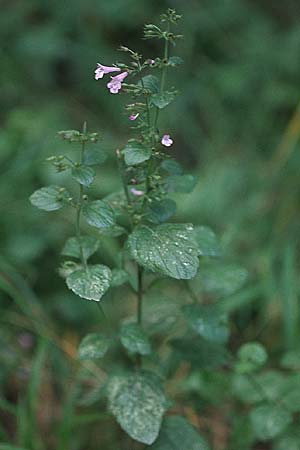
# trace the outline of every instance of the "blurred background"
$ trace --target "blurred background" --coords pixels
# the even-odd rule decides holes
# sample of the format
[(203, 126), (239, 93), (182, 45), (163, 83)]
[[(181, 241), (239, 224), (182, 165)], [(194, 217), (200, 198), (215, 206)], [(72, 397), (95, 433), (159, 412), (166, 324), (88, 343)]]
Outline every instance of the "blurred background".
[[(169, 82), (183, 92), (171, 106), (164, 125), (176, 142), (171, 150), (188, 171), (197, 175), (198, 183), (192, 194), (177, 197), (178, 209), (176, 220), (211, 226), (220, 237), (227, 260), (237, 262), (249, 271), (249, 282), (232, 300), (235, 339), (240, 342), (260, 337), (274, 357), (297, 347), (299, 340), (299, 204), (300, 68), (300, 5), (298, 0), (174, 0), (157, 2), (148, 0), (43, 0), (2, 0), (0, 20), (1, 60), (0, 85), (0, 192), (0, 306), (1, 310), (0, 351), (0, 442), (17, 442), (29, 449), (43, 449), (38, 437), (32, 445), (33, 411), (40, 407), (40, 394), (36, 394), (36, 387), (43, 383), (42, 398), (43, 407), (39, 415), (39, 426), (45, 435), (53, 425), (49, 417), (65, 417), (59, 428), (60, 449), (68, 448), (65, 439), (70, 439), (73, 386), (66, 393), (61, 385), (72, 383), (72, 361), (80, 337), (94, 326), (100, 318), (94, 314), (94, 306), (80, 301), (68, 292), (57, 271), (60, 261), (60, 251), (66, 238), (73, 233), (73, 219), (66, 213), (46, 214), (32, 207), (27, 199), (35, 189), (48, 184), (68, 183), (67, 176), (55, 173), (45, 160), (47, 156), (64, 153), (66, 144), (57, 138), (56, 131), (66, 129), (80, 129), (85, 119), (90, 130), (103, 133), (103, 145), (110, 155), (104, 170), (100, 170), (93, 194), (103, 196), (120, 188), (113, 151), (125, 143), (129, 135), (128, 119), (121, 109), (126, 97), (110, 95), (103, 83), (93, 80), (97, 61), (109, 66), (126, 57), (116, 49), (122, 44), (137, 50), (147, 58), (160, 56), (160, 46), (141, 39), (143, 23), (156, 23), (159, 16), (168, 6), (177, 9), (184, 17), (180, 30), (185, 37), (172, 52), (184, 58), (184, 64), (170, 73)], [(101, 245), (102, 259), (111, 264), (116, 244), (107, 238)], [(50, 356), (41, 337), (50, 335), (69, 358), (64, 359), (59, 351), (52, 350)], [(62, 407), (53, 402), (59, 391), (64, 399)], [(50, 434), (48, 448), (52, 448), (54, 439)], [(95, 426), (91, 417), (88, 425)]]

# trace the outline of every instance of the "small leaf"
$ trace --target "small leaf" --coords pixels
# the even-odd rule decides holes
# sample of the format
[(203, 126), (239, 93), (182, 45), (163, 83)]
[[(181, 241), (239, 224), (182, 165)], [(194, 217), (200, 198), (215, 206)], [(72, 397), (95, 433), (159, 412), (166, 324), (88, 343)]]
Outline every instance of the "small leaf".
[(40, 209), (47, 211), (53, 211), (62, 208), (69, 197), (69, 193), (65, 189), (58, 186), (52, 186), (44, 187), (34, 192), (30, 197), (30, 202), (35, 206)]
[(237, 370), (241, 373), (251, 372), (260, 368), (266, 363), (268, 356), (266, 351), (264, 347), (260, 343), (256, 342), (250, 342), (241, 346), (238, 351), (238, 355), (239, 361), (236, 366)]
[(90, 360), (102, 358), (107, 352), (109, 347), (110, 341), (108, 337), (102, 334), (98, 333), (92, 333), (85, 336), (81, 342), (79, 346), (78, 353), (78, 358), (81, 360)]
[(163, 224), (153, 228), (144, 225), (137, 228), (128, 238), (128, 247), (132, 257), (141, 265), (152, 272), (156, 272), (178, 279), (188, 279), (192, 278), (196, 275), (199, 263), (197, 255), (197, 245), (193, 238), (193, 226), (186, 224)]
[(111, 277), (111, 272), (109, 268), (103, 265), (94, 265), (92, 266), (88, 266), (87, 269), (82, 269), (74, 271), (67, 277), (66, 282), (68, 287), (76, 294), (81, 297), (86, 299), (91, 300), (99, 301), (108, 289), (110, 287)]
[(80, 236), (80, 240), (76, 237), (72, 237), (67, 240), (64, 246), (62, 251), (62, 255), (76, 258), (80, 259), (81, 257), (80, 245), (81, 245), (84, 259), (86, 260), (95, 253), (98, 249), (99, 243), (98, 239), (92, 236)]
[(209, 450), (209, 446), (205, 440), (185, 418), (180, 416), (169, 416), (164, 419), (158, 439), (150, 448), (153, 450)]
[(250, 418), (253, 430), (257, 438), (263, 441), (267, 440), (272, 439), (284, 431), (287, 426), (292, 422), (292, 414), (280, 407), (275, 405), (264, 404), (259, 406), (250, 412)]
[(165, 179), (166, 187), (167, 191), (170, 192), (185, 193), (189, 193), (193, 190), (197, 183), (197, 179), (195, 176), (188, 174), (184, 174), (186, 175), (172, 175), (168, 177)]
[(173, 56), (169, 57), (168, 61), (168, 65), (172, 67), (175, 67), (182, 64), (184, 62), (182, 58), (177, 56)]
[(113, 269), (112, 272), (112, 277), (111, 286), (114, 287), (122, 285), (128, 282), (129, 280), (129, 275), (125, 270), (121, 269)]
[(151, 345), (147, 336), (140, 326), (134, 322), (130, 324), (124, 324), (121, 329), (120, 335), (121, 343), (130, 353), (143, 355), (147, 355), (151, 353)]
[(153, 202), (149, 205), (148, 210), (145, 215), (146, 219), (150, 222), (157, 224), (164, 222), (174, 215), (176, 211), (176, 204), (174, 200), (166, 198), (162, 200)]
[(91, 185), (93, 181), (95, 176), (95, 171), (90, 167), (84, 166), (81, 166), (77, 167), (73, 167), (72, 170), (72, 177), (79, 183), (87, 187)]
[(109, 228), (115, 224), (115, 215), (113, 209), (105, 202), (101, 200), (97, 200), (84, 204), (82, 212), (88, 224), (97, 228)]
[(160, 109), (162, 109), (169, 105), (174, 99), (176, 95), (174, 92), (163, 92), (165, 93), (161, 93), (153, 94), (151, 97), (151, 102), (152, 104)]
[(213, 256), (213, 257), (222, 255), (221, 248), (218, 240), (215, 234), (209, 227), (203, 226), (196, 226), (195, 229), (195, 239), (198, 244), (199, 255), (204, 256)]
[(166, 401), (160, 380), (154, 373), (142, 371), (128, 376), (114, 377), (109, 386), (109, 408), (124, 431), (133, 439), (145, 444), (150, 445), (155, 441), (158, 435), (166, 405)]
[(157, 77), (152, 75), (146, 75), (148, 76), (144, 76), (139, 83), (139, 84), (143, 85), (144, 88), (149, 91), (153, 94), (158, 93), (160, 88), (159, 87), (159, 81)]
[(96, 150), (92, 148), (88, 149), (84, 152), (84, 156), (83, 161), (86, 166), (99, 165), (103, 164), (106, 160), (108, 155), (107, 154), (107, 153), (101, 150)]
[(223, 343), (227, 342), (229, 335), (229, 330), (227, 320), (227, 316), (219, 311), (216, 306), (206, 306), (194, 304), (192, 305), (185, 305), (182, 309), (185, 317), (188, 322), (193, 330), (198, 334), (209, 341), (219, 343)]
[(142, 163), (147, 160), (151, 157), (151, 149), (138, 142), (129, 142), (126, 146), (123, 151), (126, 165), (134, 165)]

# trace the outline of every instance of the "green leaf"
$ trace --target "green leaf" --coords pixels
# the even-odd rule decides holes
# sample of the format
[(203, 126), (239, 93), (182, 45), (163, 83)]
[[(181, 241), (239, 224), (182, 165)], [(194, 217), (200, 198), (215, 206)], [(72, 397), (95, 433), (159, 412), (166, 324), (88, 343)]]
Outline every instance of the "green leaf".
[(160, 89), (159, 85), (159, 81), (157, 77), (152, 75), (146, 75), (148, 76), (144, 76), (139, 83), (139, 84), (144, 85), (142, 86), (153, 94), (158, 93)]
[(154, 373), (142, 371), (128, 376), (114, 377), (111, 381), (109, 387), (109, 408), (124, 431), (129, 434), (131, 438), (145, 444), (150, 445), (155, 441), (158, 436), (163, 416), (166, 406), (166, 400), (160, 380)]
[(197, 178), (194, 176), (190, 174), (187, 174), (183, 175), (172, 175), (166, 178), (165, 177), (166, 188), (168, 192), (187, 193), (191, 193), (194, 188), (195, 187), (197, 182)]
[(292, 422), (292, 414), (280, 407), (273, 404), (265, 404), (259, 406), (250, 412), (250, 418), (253, 430), (257, 438), (263, 441), (267, 440), (272, 439), (278, 435), (285, 430), (288, 425)]
[(169, 57), (168, 61), (168, 65), (172, 67), (175, 67), (182, 64), (184, 62), (182, 58), (177, 56), (173, 56)]
[(114, 210), (105, 202), (101, 200), (97, 200), (84, 204), (82, 211), (85, 218), (88, 224), (97, 228), (109, 228), (115, 224), (115, 217)]
[(82, 249), (84, 259), (86, 260), (95, 253), (98, 249), (99, 243), (98, 239), (92, 236), (81, 236), (79, 240), (77, 237), (72, 237), (67, 240), (65, 244), (61, 253), (65, 256), (81, 259), (80, 244)]
[(178, 162), (172, 159), (165, 159), (161, 164), (161, 166), (160, 167), (167, 172), (172, 175), (182, 175), (183, 171), (182, 167), (180, 165)]
[[(271, 402), (275, 402), (280, 399), (285, 394), (286, 388), (286, 379), (280, 372), (268, 371), (255, 376), (255, 381), (253, 384), (253, 376), (255, 375), (250, 376), (246, 374), (237, 374), (232, 377), (232, 389), (235, 396), (244, 403), (249, 404), (257, 403), (265, 399)], [(258, 390), (257, 385), (258, 385), (262, 388)]]
[(290, 427), (284, 435), (280, 437), (277, 443), (275, 443), (274, 450), (300, 450), (300, 432), (298, 427)]
[(126, 146), (123, 151), (125, 160), (125, 163), (130, 166), (130, 165), (134, 165), (142, 163), (147, 160), (151, 157), (151, 149), (138, 142), (129, 142)]
[(208, 261), (201, 266), (201, 270), (190, 284), (195, 292), (206, 292), (222, 297), (229, 296), (241, 288), (247, 279), (248, 273), (245, 269), (233, 264), (226, 264), (214, 261)]
[(30, 202), (35, 206), (40, 209), (47, 211), (53, 211), (62, 208), (69, 197), (69, 193), (65, 189), (58, 186), (52, 185), (53, 186), (44, 187), (34, 192), (30, 197)]
[(169, 105), (174, 99), (176, 95), (174, 92), (165, 92), (163, 93), (157, 93), (152, 95), (150, 101), (151, 99), (151, 104), (152, 104), (160, 109), (162, 109)]
[(215, 369), (227, 363), (230, 355), (224, 346), (213, 342), (210, 342), (198, 336), (197, 337), (174, 339), (171, 342), (173, 348), (174, 348), (180, 362), (183, 360), (191, 363), (194, 368), (207, 369)]
[(81, 342), (79, 346), (78, 353), (78, 358), (81, 360), (90, 360), (102, 358), (107, 352), (110, 344), (110, 341), (108, 337), (102, 334), (98, 333), (92, 333), (85, 336)]
[(240, 373), (251, 372), (258, 369), (266, 363), (268, 356), (266, 351), (264, 347), (260, 343), (256, 342), (250, 342), (242, 345), (238, 351), (238, 355), (239, 361), (236, 368)]
[(128, 282), (129, 280), (129, 275), (125, 270), (121, 269), (113, 269), (112, 272), (112, 277), (111, 286), (114, 287), (122, 285)]
[(150, 448), (154, 450), (209, 450), (209, 446), (205, 440), (185, 418), (180, 416), (169, 416), (164, 419), (158, 439)]
[(195, 239), (198, 244), (199, 255), (204, 256), (212, 256), (214, 257), (219, 256), (222, 254), (219, 242), (215, 234), (209, 227), (203, 226), (195, 226)]
[(185, 305), (182, 309), (185, 317), (192, 329), (198, 334), (209, 341), (220, 343), (224, 343), (228, 341), (229, 335), (229, 331), (227, 317), (224, 313), (220, 312), (217, 307), (213, 306), (206, 306), (195, 304), (191, 305)]
[(67, 286), (76, 294), (81, 297), (86, 299), (91, 300), (99, 301), (108, 289), (110, 287), (111, 277), (111, 272), (109, 268), (103, 265), (95, 265), (91, 266), (88, 266), (87, 269), (82, 269), (73, 271), (66, 279)]
[(139, 227), (128, 237), (128, 246), (131, 256), (141, 265), (150, 271), (160, 273), (178, 279), (188, 279), (192, 278), (196, 275), (199, 263), (197, 255), (197, 246), (193, 238), (193, 227), (188, 224), (163, 224), (153, 228), (144, 225)]
[(96, 150), (92, 148), (90, 149), (85, 150), (84, 155), (83, 162), (86, 166), (99, 165), (103, 164), (107, 159), (107, 155), (108, 156), (106, 152), (102, 150)]
[(90, 167), (84, 166), (81, 166), (77, 167), (73, 167), (72, 170), (72, 177), (79, 183), (87, 187), (91, 185), (93, 181), (95, 176), (95, 171)]
[(174, 200), (166, 198), (160, 201), (155, 201), (150, 204), (147, 211), (146, 210), (145, 218), (150, 222), (157, 224), (164, 222), (174, 215), (176, 211), (176, 203)]
[(130, 353), (143, 355), (147, 355), (151, 353), (151, 345), (149, 340), (147, 336), (143, 330), (139, 325), (135, 323), (125, 324), (121, 327), (120, 335), (120, 339), (122, 344)]

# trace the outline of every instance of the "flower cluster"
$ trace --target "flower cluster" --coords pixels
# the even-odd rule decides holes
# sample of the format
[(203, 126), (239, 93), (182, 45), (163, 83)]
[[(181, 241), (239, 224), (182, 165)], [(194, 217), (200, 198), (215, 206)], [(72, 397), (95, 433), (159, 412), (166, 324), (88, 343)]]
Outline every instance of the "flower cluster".
[[(107, 85), (107, 86), (111, 93), (116, 94), (120, 91), (122, 87), (122, 83), (127, 76), (128, 76), (128, 72), (123, 72), (118, 75), (114, 76), (111, 76), (111, 80)], [(102, 79), (104, 75), (110, 73), (115, 72), (119, 72), (122, 70), (118, 67), (115, 67), (105, 66), (99, 63), (98, 62), (95, 72), (95, 79), (97, 80)]]

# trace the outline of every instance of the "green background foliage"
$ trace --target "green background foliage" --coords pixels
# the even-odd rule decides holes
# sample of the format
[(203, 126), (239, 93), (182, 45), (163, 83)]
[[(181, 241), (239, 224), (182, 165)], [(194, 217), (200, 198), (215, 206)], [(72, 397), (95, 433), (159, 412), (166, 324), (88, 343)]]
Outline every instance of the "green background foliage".
[[(240, 361), (232, 378), (215, 369), (226, 357), (215, 341), (206, 347), (200, 337), (193, 344), (202, 358), (202, 368), (193, 356), (190, 340), (176, 342), (178, 321), (172, 336), (179, 360), (184, 356), (195, 369), (186, 377), (180, 372), (172, 390), (185, 407), (188, 419), (209, 437), (214, 449), (269, 448), (256, 442), (275, 437), (275, 449), (300, 448), (298, 433), (290, 423), (291, 401), (278, 411), (271, 407), (274, 420), (264, 426), (260, 418), (270, 405), (289, 398), (295, 402), (292, 412), (300, 412), (300, 401), (296, 394), (299, 384), (294, 371), (300, 367), (299, 347), (299, 139), (300, 7), (297, 1), (196, 0), (152, 2), (148, 0), (14, 1), (1, 4), (0, 27), (1, 55), (0, 96), (1, 100), (0, 167), (1, 214), (0, 219), (1, 250), (0, 263), (1, 350), (0, 387), (0, 442), (11, 443), (28, 450), (77, 448), (106, 449), (130, 448), (131, 441), (121, 440), (119, 429), (103, 410), (103, 387), (95, 381), (92, 391), (83, 392), (74, 380), (78, 343), (86, 333), (102, 331), (108, 323), (91, 302), (82, 302), (67, 290), (55, 269), (60, 263), (60, 252), (74, 225), (68, 212), (45, 214), (31, 206), (28, 199), (34, 190), (46, 185), (64, 184), (72, 191), (70, 179), (51, 170), (45, 160), (49, 154), (61, 155), (64, 151), (56, 132), (61, 129), (80, 129), (85, 119), (90, 129), (104, 134), (98, 147), (107, 151), (108, 159), (104, 170), (100, 170), (92, 189), (96, 199), (120, 189), (114, 152), (126, 144), (128, 137), (128, 117), (122, 113), (121, 103), (93, 78), (96, 61), (110, 65), (123, 56), (116, 51), (120, 44), (135, 48), (150, 58), (158, 52), (157, 44), (141, 40), (143, 24), (154, 22), (167, 7), (175, 7), (184, 17), (181, 31), (186, 36), (176, 49), (185, 63), (171, 74), (171, 82), (183, 92), (169, 107), (169, 115), (162, 120), (175, 143), (170, 151), (197, 179), (197, 185), (190, 195), (174, 194), (179, 206), (175, 220), (210, 226), (221, 239), (222, 252), (226, 255), (227, 266), (217, 267), (206, 261), (192, 285), (197, 295), (216, 295), (220, 309), (207, 325), (217, 334), (220, 326), (222, 338), (224, 324), (218, 320), (230, 314), (232, 335), (229, 345), (233, 354), (244, 342), (257, 341), (264, 343), (269, 355), (268, 363), (275, 371), (258, 373), (263, 392), (257, 392), (243, 371), (249, 362)], [(170, 330), (178, 318), (180, 287), (163, 286), (159, 300), (154, 288), (148, 295), (147, 312), (149, 330)], [(133, 308), (134, 300), (122, 285), (105, 304), (106, 314), (112, 322)], [(119, 247), (111, 237), (105, 237), (100, 241), (101, 263), (112, 266)], [(88, 405), (97, 401), (97, 413), (89, 411)], [(166, 369), (172, 372), (179, 362), (171, 361)], [(97, 381), (104, 377), (97, 367)], [(252, 410), (249, 416), (245, 413), (250, 404)]]

